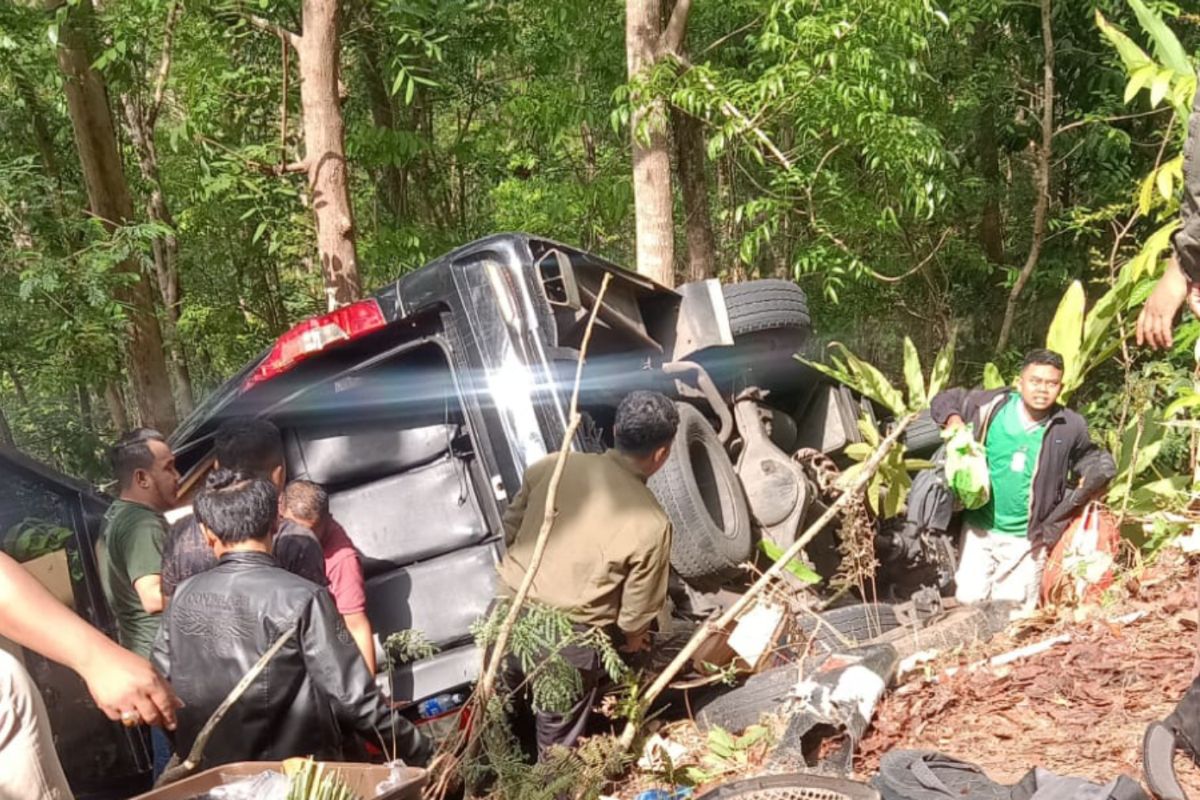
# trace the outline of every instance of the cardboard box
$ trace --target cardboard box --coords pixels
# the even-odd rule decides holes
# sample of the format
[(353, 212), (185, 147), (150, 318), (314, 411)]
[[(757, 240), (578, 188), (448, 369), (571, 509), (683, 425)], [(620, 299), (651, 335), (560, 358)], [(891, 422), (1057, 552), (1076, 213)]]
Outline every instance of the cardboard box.
[(74, 609), (74, 594), (71, 579), (69, 562), (66, 550), (58, 550), (22, 563), (22, 567), (56, 598), (69, 608)]

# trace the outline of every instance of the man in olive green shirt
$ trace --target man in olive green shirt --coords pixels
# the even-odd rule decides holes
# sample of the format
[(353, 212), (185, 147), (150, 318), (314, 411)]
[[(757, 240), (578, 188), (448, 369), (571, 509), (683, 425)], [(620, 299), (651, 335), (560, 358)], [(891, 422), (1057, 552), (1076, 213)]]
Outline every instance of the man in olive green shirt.
[[(116, 619), (120, 644), (148, 659), (157, 634), (164, 605), (161, 587), (162, 553), (167, 528), (163, 513), (176, 503), (179, 477), (172, 452), (160, 432), (146, 428), (138, 428), (124, 434), (110, 450), (110, 459), (118, 483), (119, 497), (107, 511), (97, 549), (102, 588)], [(171, 743), (159, 727), (151, 730), (155, 777), (162, 773), (171, 755)]]
[(125, 434), (113, 447), (110, 455), (120, 494), (107, 512), (98, 546), (102, 585), (116, 619), (121, 643), (141, 656), (148, 657), (158, 629), (163, 603), (161, 589), (162, 550), (166, 529), (163, 513), (175, 504), (179, 476), (175, 469), (174, 457), (161, 433), (142, 427)]
[[(645, 483), (667, 460), (678, 425), (678, 413), (672, 402), (660, 393), (639, 391), (629, 394), (618, 406), (614, 428), (615, 449), (603, 454), (568, 453), (556, 496), (554, 522), (529, 594), (529, 600), (563, 610), (580, 629), (598, 627), (620, 636), (616, 643), (621, 651), (632, 654), (649, 648), (649, 627), (665, 602), (669, 572), (671, 529), (666, 515)], [(523, 581), (544, 519), (550, 481), (558, 455), (550, 455), (528, 468), (523, 486), (503, 516), (508, 550), (498, 569), (500, 597), (511, 597)], [(573, 707), (563, 714), (534, 710), (538, 755), (553, 745), (572, 746), (585, 731), (603, 674), (598, 652), (590, 648), (568, 646), (560, 654), (581, 673), (583, 692)], [(510, 688), (526, 684), (519, 662), (510, 658), (505, 670), (505, 682)]]

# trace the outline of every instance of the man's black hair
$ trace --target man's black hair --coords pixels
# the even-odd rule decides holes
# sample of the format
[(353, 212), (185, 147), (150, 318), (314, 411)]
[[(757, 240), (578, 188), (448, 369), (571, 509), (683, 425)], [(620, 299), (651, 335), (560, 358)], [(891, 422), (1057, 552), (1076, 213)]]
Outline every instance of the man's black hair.
[(324, 488), (315, 482), (304, 480), (292, 480), (286, 486), (283, 493), (283, 506), (292, 515), (298, 519), (310, 522), (319, 522), (327, 516), (329, 511), (329, 502), (328, 495)]
[(148, 444), (152, 441), (166, 442), (165, 437), (155, 429), (140, 427), (124, 433), (109, 450), (109, 459), (120, 489), (129, 488), (135, 472), (139, 469), (146, 470), (154, 465), (154, 456)]
[(272, 532), (278, 511), (278, 496), (274, 485), (264, 478), (221, 468), (213, 470), (208, 476), (204, 490), (197, 495), (194, 504), (195, 515), (201, 523), (224, 543), (230, 545), (253, 539), (263, 539)]
[(673, 402), (661, 393), (650, 391), (634, 391), (627, 395), (618, 406), (614, 426), (616, 449), (635, 455), (646, 455), (663, 446), (670, 444), (674, 437), (679, 423), (679, 414)]
[(1021, 372), (1031, 365), (1047, 365), (1056, 368), (1061, 372), (1065, 372), (1063, 357), (1058, 352), (1043, 348), (1040, 348), (1029, 351), (1025, 356), (1021, 366)]
[(233, 419), (223, 424), (215, 435), (214, 450), (216, 461), (221, 468), (269, 479), (273, 470), (284, 464), (284, 453), (280, 430), (268, 420), (245, 417)]

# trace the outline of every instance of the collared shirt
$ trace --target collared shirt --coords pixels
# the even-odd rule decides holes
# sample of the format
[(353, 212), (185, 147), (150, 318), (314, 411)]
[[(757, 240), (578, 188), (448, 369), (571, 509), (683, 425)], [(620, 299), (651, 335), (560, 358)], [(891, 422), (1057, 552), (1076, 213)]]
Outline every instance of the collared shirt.
[[(616, 625), (625, 632), (639, 632), (653, 620), (665, 602), (670, 562), (671, 530), (667, 516), (630, 461), (614, 450), (602, 455), (569, 452), (556, 495), (557, 515), (529, 595), (532, 600), (567, 611), (574, 622), (602, 627)], [(521, 584), (543, 522), (549, 485), (557, 455), (552, 454), (528, 468), (522, 488), (503, 516), (508, 551), (498, 568), (501, 596), (511, 596)]]

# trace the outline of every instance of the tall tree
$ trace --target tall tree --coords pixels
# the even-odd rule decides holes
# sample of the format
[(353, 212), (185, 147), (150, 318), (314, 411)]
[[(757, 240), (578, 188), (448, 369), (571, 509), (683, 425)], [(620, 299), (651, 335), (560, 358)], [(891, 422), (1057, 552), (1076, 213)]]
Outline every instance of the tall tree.
[(333, 309), (357, 300), (362, 292), (357, 260), (355, 225), (349, 190), (349, 181), (345, 147), (345, 128), (341, 108), (339, 17), (339, 0), (304, 0), (302, 6), (302, 33), (298, 34), (252, 15), (247, 18), (258, 27), (274, 32), (294, 48), (298, 55), (305, 152), (303, 161), (284, 167), (291, 171), (304, 171), (308, 178), (308, 198), (315, 217), (318, 252), (324, 281), (328, 309)]
[[(92, 214), (111, 232), (134, 219), (132, 200), (118, 149), (113, 120), (103, 79), (93, 67), (94, 60), (89, 35), (95, 22), (90, 0), (82, 0), (62, 13), (58, 35), (57, 62), (65, 78), (67, 104)], [(131, 256), (120, 263), (119, 269), (131, 276), (129, 282), (122, 287), (119, 298), (126, 306), (128, 317), (128, 337), (125, 347), (126, 365), (135, 390), (142, 423), (166, 432), (174, 429), (177, 419), (164, 353), (162, 333), (156, 311), (153, 289), (137, 258)], [(56, 11), (61, 7), (61, 0), (47, 0), (47, 7)]]
[(672, 109), (673, 132), (676, 149), (676, 161), (685, 218), (685, 230), (687, 245), (687, 268), (684, 274), (686, 281), (697, 281), (716, 277), (716, 246), (709, 205), (708, 181), (706, 171), (706, 151), (702, 121), (678, 109)]
[(678, 0), (667, 18), (662, 0), (626, 0), (626, 47), (628, 78), (635, 86), (631, 119), (633, 180), (636, 228), (636, 256), (638, 272), (669, 286), (674, 286), (674, 235), (669, 123), (666, 101), (660, 96), (645, 96), (645, 83), (649, 82), (653, 69), (667, 57), (680, 58), (691, 0)]
[(1043, 78), (1040, 135), (1041, 143), (1033, 146), (1035, 158), (1035, 200), (1032, 236), (1029, 252), (1013, 286), (1006, 304), (1004, 316), (996, 346), (996, 352), (1000, 355), (1008, 345), (1020, 296), (1037, 266), (1045, 240), (1051, 181), (1051, 163), (1054, 129), (1055, 81), (1055, 49), (1052, 25), (1052, 11), (1051, 0), (1040, 0), (1041, 29), (1043, 48)]
[(146, 211), (149, 218), (163, 226), (165, 232), (152, 241), (152, 251), (158, 286), (164, 308), (163, 329), (168, 346), (169, 362), (174, 384), (177, 409), (185, 416), (192, 411), (194, 404), (193, 389), (186, 351), (179, 335), (178, 328), (182, 304), (182, 294), (179, 271), (179, 244), (175, 222), (168, 203), (160, 168), (156, 140), (157, 123), (163, 106), (166, 87), (171, 67), (174, 32), (183, 8), (182, 0), (176, 0), (169, 9), (165, 25), (162, 48), (153, 78), (153, 86), (148, 99), (132, 90), (122, 93), (120, 100), (130, 138), (135, 148), (141, 175), (147, 186)]

